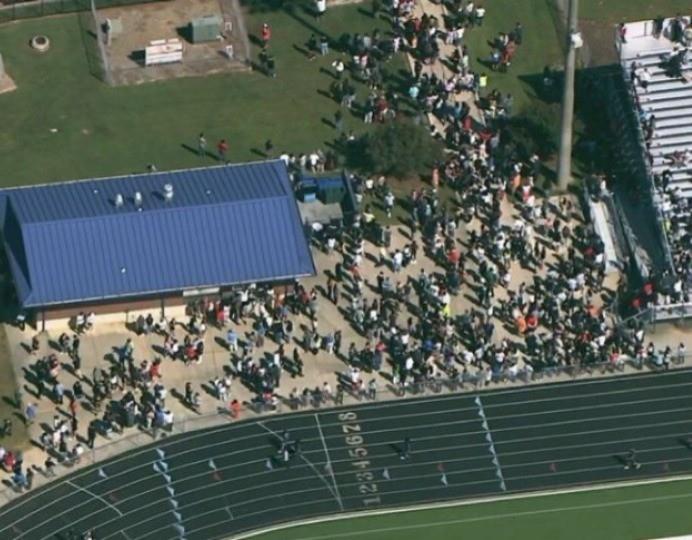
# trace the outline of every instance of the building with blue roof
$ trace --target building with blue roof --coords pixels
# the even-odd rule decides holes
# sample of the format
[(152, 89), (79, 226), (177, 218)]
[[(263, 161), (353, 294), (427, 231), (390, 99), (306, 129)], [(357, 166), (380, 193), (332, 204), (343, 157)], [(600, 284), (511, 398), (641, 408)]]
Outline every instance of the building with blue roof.
[(5, 252), (20, 307), (42, 313), (45, 319), (58, 312), (115, 309), (134, 303), (155, 305), (164, 300), (181, 305), (182, 299), (199, 291), (216, 294), (235, 285), (254, 283), (285, 283), (298, 278), (315, 274), (315, 268), (286, 167), (281, 160), (70, 182), (0, 190), (0, 224)]

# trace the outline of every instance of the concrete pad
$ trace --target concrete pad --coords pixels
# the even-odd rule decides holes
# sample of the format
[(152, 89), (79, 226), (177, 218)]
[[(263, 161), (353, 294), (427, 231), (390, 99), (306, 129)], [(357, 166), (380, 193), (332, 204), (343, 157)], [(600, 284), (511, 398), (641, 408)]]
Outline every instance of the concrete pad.
[(9, 75), (5, 74), (4, 76), (0, 77), (0, 94), (1, 94), (13, 91), (17, 89), (17, 87), (13, 79)]

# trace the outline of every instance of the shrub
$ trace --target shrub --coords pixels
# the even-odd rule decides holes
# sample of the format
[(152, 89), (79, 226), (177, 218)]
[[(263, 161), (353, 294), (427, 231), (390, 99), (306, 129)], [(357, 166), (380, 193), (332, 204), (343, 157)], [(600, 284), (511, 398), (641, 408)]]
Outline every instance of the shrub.
[(526, 159), (535, 153), (543, 160), (550, 158), (557, 151), (559, 139), (561, 115), (559, 104), (549, 104), (539, 101), (535, 101), (530, 108), (526, 108), (508, 121), (505, 134), (507, 141), (515, 147), (522, 159)]
[(374, 173), (403, 178), (415, 175), (429, 173), (435, 162), (442, 160), (444, 150), (441, 142), (431, 137), (427, 127), (416, 124), (408, 120), (398, 120), (378, 126), (370, 133), (363, 137), (359, 146), (363, 153), (363, 166)]

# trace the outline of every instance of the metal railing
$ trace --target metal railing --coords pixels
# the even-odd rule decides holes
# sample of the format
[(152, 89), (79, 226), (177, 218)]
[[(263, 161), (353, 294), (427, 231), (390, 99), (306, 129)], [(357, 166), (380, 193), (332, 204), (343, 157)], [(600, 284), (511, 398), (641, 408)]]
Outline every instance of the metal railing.
[[(6, 5), (0, 5), (0, 23), (13, 21), (22, 19), (37, 18), (51, 15), (72, 13), (86, 11), (90, 10), (90, 0), (35, 0), (27, 2), (16, 2)], [(166, 1), (168, 0), (96, 0), (96, 8), (103, 8), (144, 3)]]
[[(659, 195), (657, 194), (653, 178), (654, 174), (651, 164), (647, 158), (648, 152), (644, 131), (637, 111), (637, 97), (635, 85), (628, 82), (626, 59), (622, 58), (621, 44), (616, 37), (616, 47), (618, 51), (624, 84), (630, 101), (627, 111), (630, 116), (629, 123), (633, 124), (639, 151), (639, 165), (643, 165), (644, 175), (644, 180), (653, 209), (656, 215), (655, 221), (660, 239), (666, 267), (675, 275), (675, 269), (670, 244), (670, 239), (664, 224), (665, 220)], [(649, 35), (652, 21), (641, 21), (642, 36)], [(668, 52), (669, 48), (661, 49), (661, 53)]]

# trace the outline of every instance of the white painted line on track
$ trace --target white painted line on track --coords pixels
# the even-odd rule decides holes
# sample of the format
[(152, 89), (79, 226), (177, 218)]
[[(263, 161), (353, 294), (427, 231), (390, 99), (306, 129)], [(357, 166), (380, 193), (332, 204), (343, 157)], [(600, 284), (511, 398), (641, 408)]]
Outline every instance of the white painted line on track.
[(314, 414), (315, 421), (317, 426), (324, 450), (326, 459), (326, 466), (327, 466), (333, 482), (334, 488), (340, 508), (343, 512), (344, 508), (333, 468), (329, 452), (327, 445), (320, 422), (319, 417), (317, 413)]
[[(329, 481), (319, 471), (315, 465), (301, 453), (300, 457), (302, 461), (304, 461), (322, 481), (324, 483), (328, 490), (335, 499), (342, 510), (343, 510), (343, 505), (341, 497), (334, 489), (336, 486), (336, 481), (334, 478), (334, 488), (331, 486)], [(278, 433), (264, 425), (260, 420), (257, 424), (280, 440), (282, 439)], [(333, 472), (329, 466), (333, 479)]]
[[(686, 475), (677, 477), (636, 481), (613, 482), (613, 483), (555, 490), (548, 490), (499, 496), (484, 497), (459, 501), (450, 501), (438, 503), (429, 503), (398, 508), (382, 509), (351, 512), (345, 514), (306, 519), (290, 523), (284, 523), (230, 536), (227, 534), (208, 539), (210, 540), (243, 540), (273, 532), (302, 526), (350, 519), (411, 512), (476, 505), (498, 502), (507, 502), (519, 499), (529, 499), (555, 496), (578, 493), (615, 490), (630, 487), (638, 487), (653, 484), (686, 481), (692, 480), (692, 475)], [(692, 497), (692, 493), (676, 496), (668, 496), (656, 498), (654, 500), (669, 500), (675, 498)], [(634, 502), (655, 502), (650, 499), (631, 499), (621, 502), (622, 506)], [(594, 507), (600, 507), (604, 505), (590, 505)]]
[(98, 500), (116, 512), (119, 516), (123, 517), (123, 513), (111, 503), (107, 501), (102, 497), (85, 488), (79, 486), (70, 481), (68, 481), (65, 483), (77, 490), (83, 492), (87, 494), (91, 497)]
[[(489, 395), (508, 395), (524, 392), (529, 393), (550, 388), (558, 388), (586, 386), (590, 385), (594, 387), (609, 383), (616, 386), (619, 382), (655, 378), (656, 384), (649, 386), (629, 388), (617, 390), (613, 389), (603, 392), (587, 394), (592, 397), (604, 394), (615, 394), (649, 390), (663, 387), (671, 387), (692, 385), (692, 382), (667, 385), (663, 379), (675, 376), (690, 374), (689, 368), (678, 370), (673, 370), (661, 373), (650, 373), (619, 376), (585, 380), (542, 383), (511, 388), (494, 390), (488, 390)], [(423, 403), (434, 402), (444, 403), (462, 396), (471, 397), (471, 392), (463, 391), (441, 396), (435, 396), (427, 398), (413, 397), (404, 401), (398, 400), (361, 405), (362, 410), (393, 407), (413, 403), (419, 405)], [(225, 424), (182, 435), (185, 441), (189, 442), (216, 433), (226, 431), (231, 432), (252, 426), (255, 419), (250, 419), (231, 425)], [(110, 461), (111, 465), (133, 458), (149, 451), (149, 445), (141, 450), (124, 454)], [(10, 512), (16, 513), (18, 507), (33, 500), (34, 496), (28, 495), (14, 505), (5, 509), (0, 509), (0, 518)], [(509, 405), (535, 401), (548, 401), (562, 399), (567, 399), (575, 395), (568, 394), (561, 396), (514, 401), (502, 404)], [(153, 461), (121, 471), (117, 476), (124, 476), (136, 469), (150, 466)], [(171, 454), (172, 458), (196, 452), (199, 448), (194, 445), (190, 449)], [(64, 480), (48, 487), (41, 494), (55, 490), (65, 484)], [(0, 532), (7, 530), (13, 526), (19, 521), (35, 513), (31, 512), (18, 520), (2, 528)], [(72, 479), (77, 479), (93, 473), (90, 469), (76, 474)], [(218, 443), (203, 445), (208, 448), (227, 444), (223, 441)], [(307, 413), (289, 413), (293, 418), (311, 414)], [(236, 439), (236, 440), (251, 439), (259, 436), (254, 434)], [(89, 487), (98, 484), (100, 480), (89, 484)]]

